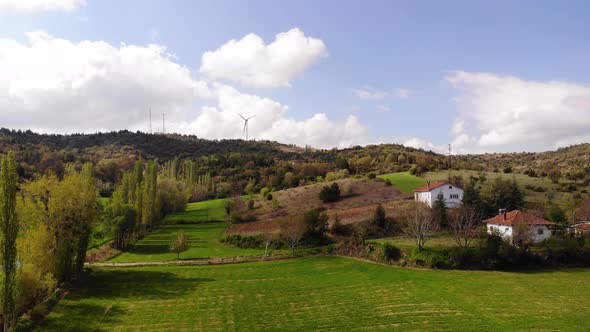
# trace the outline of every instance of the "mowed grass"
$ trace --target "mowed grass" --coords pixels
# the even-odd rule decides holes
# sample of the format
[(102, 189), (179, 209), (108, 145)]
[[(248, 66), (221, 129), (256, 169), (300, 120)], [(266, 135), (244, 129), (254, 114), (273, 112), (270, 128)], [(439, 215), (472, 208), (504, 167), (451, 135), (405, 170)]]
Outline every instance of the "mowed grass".
[(214, 221), (222, 221), (226, 219), (226, 215), (224, 206), (227, 199), (216, 199), (198, 202), (189, 203), (185, 211), (167, 215), (164, 220), (166, 222), (191, 222)]
[(258, 255), (263, 253), (263, 250), (253, 249), (243, 249), (224, 245), (219, 242), (223, 232), (228, 225), (223, 222), (209, 222), (207, 223), (162, 225), (140, 240), (136, 244), (126, 251), (110, 260), (108, 262), (140, 262), (169, 261), (177, 259), (177, 255), (169, 250), (169, 245), (172, 239), (176, 237), (179, 231), (183, 230), (189, 241), (190, 247), (186, 252), (181, 253), (180, 258), (186, 260), (202, 259), (214, 257), (229, 257)]
[(426, 184), (426, 180), (422, 178), (409, 174), (409, 172), (396, 172), (398, 173), (393, 173), (381, 175), (377, 177), (389, 180), (393, 185), (393, 186), (405, 193), (412, 193), (413, 190), (422, 185)]
[(590, 269), (535, 273), (415, 270), (395, 268), (337, 257), (315, 257), (292, 260), (216, 266), (182, 267), (100, 268), (91, 274), (83, 290), (73, 291), (57, 305), (40, 330), (45, 331), (251, 331), (369, 330), (453, 330), (468, 331), (557, 330), (583, 330), (590, 326)]

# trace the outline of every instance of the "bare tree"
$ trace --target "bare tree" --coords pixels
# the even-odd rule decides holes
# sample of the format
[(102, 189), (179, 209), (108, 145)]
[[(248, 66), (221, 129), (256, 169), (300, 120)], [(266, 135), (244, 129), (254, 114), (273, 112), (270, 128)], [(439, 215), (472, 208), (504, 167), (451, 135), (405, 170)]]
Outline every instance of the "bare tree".
[(305, 224), (301, 218), (297, 217), (291, 217), (283, 222), (281, 225), (281, 234), (287, 242), (291, 250), (293, 255), (295, 255), (295, 251), (307, 229)]
[(521, 247), (527, 245), (531, 242), (534, 235), (534, 230), (535, 228), (528, 224), (524, 223), (514, 223), (512, 226), (512, 243)]
[(412, 202), (403, 207), (402, 216), (401, 230), (408, 236), (414, 238), (416, 244), (419, 250), (422, 250), (426, 241), (438, 230), (439, 226), (432, 214), (432, 210), (422, 203)]
[(264, 242), (264, 257), (268, 257), (271, 244), (274, 239), (274, 234), (269, 232), (267, 232), (262, 235), (262, 238)]
[(478, 229), (481, 224), (482, 216), (475, 208), (465, 206), (456, 210), (449, 222), (449, 227), (457, 244), (462, 247), (468, 248), (471, 243), (478, 235)]

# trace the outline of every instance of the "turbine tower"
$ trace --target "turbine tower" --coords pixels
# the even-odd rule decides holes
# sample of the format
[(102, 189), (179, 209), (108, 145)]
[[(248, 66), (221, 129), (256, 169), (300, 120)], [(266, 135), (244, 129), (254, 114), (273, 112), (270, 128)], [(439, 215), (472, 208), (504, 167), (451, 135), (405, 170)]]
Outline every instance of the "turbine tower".
[(239, 113), (240, 117), (244, 120), (243, 134), (245, 135), (245, 140), (248, 141), (248, 121), (254, 117), (257, 115), (255, 115), (251, 116), (247, 118), (246, 118), (240, 114)]

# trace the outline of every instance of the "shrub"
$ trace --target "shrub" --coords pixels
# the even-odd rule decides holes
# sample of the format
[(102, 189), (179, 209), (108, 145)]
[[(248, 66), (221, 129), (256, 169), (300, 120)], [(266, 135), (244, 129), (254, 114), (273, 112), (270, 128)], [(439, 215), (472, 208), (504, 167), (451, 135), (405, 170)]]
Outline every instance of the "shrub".
[(384, 182), (385, 186), (392, 186), (392, 182), (388, 179), (387, 178)]
[(40, 304), (35, 305), (31, 310), (29, 314), (30, 318), (33, 322), (38, 323), (42, 321), (45, 317), (48, 312), (46, 305), (44, 303), (40, 303)]
[(270, 193), (269, 193), (265, 196), (266, 200), (271, 201), (273, 200), (273, 195)]
[(34, 324), (32, 319), (31, 319), (30, 315), (25, 313), (18, 318), (16, 326), (16, 331), (31, 331)]
[(370, 179), (374, 179), (376, 178), (376, 174), (373, 172), (371, 172), (367, 174), (367, 178)]
[(340, 189), (338, 183), (335, 182), (331, 184), (333, 185), (323, 187), (319, 194), (319, 198), (325, 203), (329, 203), (338, 201), (340, 198), (341, 194)]
[(503, 173), (508, 174), (513, 172), (512, 167), (509, 166), (503, 169)]
[(263, 187), (260, 191), (261, 198), (262, 197), (266, 197), (270, 192), (270, 188), (266, 187)]
[(383, 251), (383, 256), (386, 261), (396, 261), (400, 259), (401, 257), (401, 250), (398, 248), (390, 244), (386, 243), (387, 244), (384, 244), (382, 249)]

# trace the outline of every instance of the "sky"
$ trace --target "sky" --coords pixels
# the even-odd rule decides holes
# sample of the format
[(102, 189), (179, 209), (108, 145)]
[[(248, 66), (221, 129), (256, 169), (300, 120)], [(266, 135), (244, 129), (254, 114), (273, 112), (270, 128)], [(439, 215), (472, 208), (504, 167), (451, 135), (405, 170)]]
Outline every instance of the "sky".
[(56, 133), (92, 132), (125, 129), (150, 132), (149, 114), (152, 110), (152, 132), (162, 132), (162, 113), (166, 116), (165, 131), (192, 134), (207, 139), (244, 138), (242, 116), (255, 116), (249, 122), (249, 138), (325, 148), (384, 143), (398, 143), (440, 152), (446, 151), (450, 142), (454, 153), (542, 151), (590, 141), (590, 1), (221, 1), (0, 0), (0, 127)]

